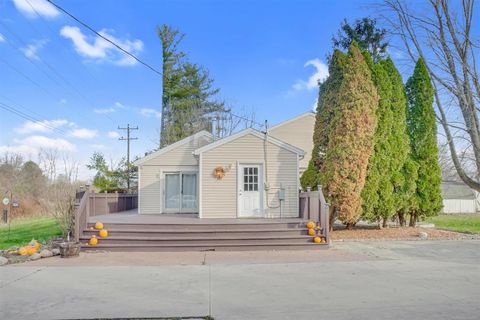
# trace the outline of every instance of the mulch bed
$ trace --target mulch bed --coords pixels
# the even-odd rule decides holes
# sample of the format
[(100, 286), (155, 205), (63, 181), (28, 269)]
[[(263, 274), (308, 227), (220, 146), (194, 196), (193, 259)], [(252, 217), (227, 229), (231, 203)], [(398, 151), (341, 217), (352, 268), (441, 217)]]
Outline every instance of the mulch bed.
[(330, 237), (332, 241), (355, 240), (421, 240), (419, 236), (421, 232), (425, 232), (428, 236), (428, 239), (445, 240), (455, 240), (476, 239), (480, 239), (480, 235), (467, 234), (431, 228), (427, 228), (415, 227), (417, 228), (407, 227), (402, 228), (396, 227), (391, 227), (380, 229), (378, 227), (374, 227), (360, 226), (362, 227), (357, 227), (352, 230), (347, 230), (341, 227), (335, 227), (333, 232), (330, 233)]

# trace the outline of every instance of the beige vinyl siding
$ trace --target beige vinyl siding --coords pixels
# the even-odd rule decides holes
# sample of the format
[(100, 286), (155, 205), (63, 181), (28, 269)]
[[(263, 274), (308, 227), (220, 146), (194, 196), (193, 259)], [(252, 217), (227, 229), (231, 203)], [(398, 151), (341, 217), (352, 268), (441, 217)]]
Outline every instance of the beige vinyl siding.
[(158, 214), (163, 212), (163, 173), (175, 171), (198, 171), (198, 160), (191, 154), (194, 150), (207, 144), (209, 141), (203, 137), (200, 137), (177, 147), (169, 152), (160, 155), (150, 160), (139, 166), (139, 214)]
[[(201, 176), (202, 218), (237, 218), (237, 171), (239, 163), (264, 163), (264, 140), (251, 134), (247, 134), (234, 140), (202, 153)], [(277, 190), (281, 186), (285, 188), (286, 198), (282, 206), (282, 217), (298, 217), (298, 174), (297, 161), (298, 155), (269, 142), (267, 148), (267, 172), (270, 189), (268, 193), (268, 205), (277, 206), (279, 202)], [(264, 192), (264, 208), (267, 217), (280, 217), (280, 208), (267, 208), (266, 192)], [(227, 170), (222, 180), (217, 180), (213, 175), (214, 169), (218, 166), (222, 166)]]
[(305, 151), (305, 156), (299, 163), (299, 169), (301, 174), (306, 169), (311, 158), (311, 154), (313, 147), (313, 134), (315, 122), (315, 114), (311, 113), (308, 113), (303, 116), (273, 127), (269, 130), (269, 134), (279, 139)]
[(160, 155), (144, 163), (143, 165), (155, 165), (159, 166), (172, 165), (198, 165), (198, 160), (191, 154), (194, 150), (203, 146), (209, 143), (209, 141), (203, 137), (199, 137), (199, 138), (185, 143), (170, 151)]

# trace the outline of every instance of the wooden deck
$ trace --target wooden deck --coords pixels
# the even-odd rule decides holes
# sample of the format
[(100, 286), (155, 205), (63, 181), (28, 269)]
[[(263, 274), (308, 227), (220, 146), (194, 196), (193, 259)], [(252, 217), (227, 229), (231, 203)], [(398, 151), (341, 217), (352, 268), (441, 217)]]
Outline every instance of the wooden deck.
[(284, 218), (280, 219), (272, 218), (246, 218), (224, 219), (215, 218), (203, 219), (199, 219), (197, 214), (161, 214), (139, 215), (137, 209), (109, 214), (92, 216), (87, 219), (90, 224), (99, 221), (103, 223), (128, 224), (202, 224), (206, 225), (229, 224), (256, 224), (287, 223), (297, 223), (304, 222), (304, 220), (299, 218)]
[[(328, 240), (327, 224), (322, 224), (317, 211), (321, 208), (316, 204), (317, 200), (309, 201), (300, 214), (306, 218), (262, 218), (254, 219), (250, 218), (220, 219), (201, 219), (195, 214), (171, 214), (139, 215), (137, 209), (120, 212), (115, 212), (111, 209), (122, 207), (107, 196), (91, 196), (86, 192), (78, 202), (75, 218), (75, 237), (82, 245), (82, 250), (131, 251), (202, 251), (223, 250), (227, 251), (240, 250), (318, 249), (328, 248), (328, 243), (318, 244), (313, 242), (313, 236), (309, 235), (306, 224), (309, 219), (317, 222), (323, 227), (317, 233)], [(99, 231), (93, 228), (96, 222), (102, 222), (109, 235), (105, 238), (99, 237)], [(98, 245), (94, 246), (87, 245), (91, 236), (96, 236), (99, 240)], [(125, 197), (115, 196), (121, 201)], [(317, 205), (311, 209), (311, 203)], [(99, 208), (104, 210), (99, 213)], [(105, 199), (101, 203), (99, 199)]]

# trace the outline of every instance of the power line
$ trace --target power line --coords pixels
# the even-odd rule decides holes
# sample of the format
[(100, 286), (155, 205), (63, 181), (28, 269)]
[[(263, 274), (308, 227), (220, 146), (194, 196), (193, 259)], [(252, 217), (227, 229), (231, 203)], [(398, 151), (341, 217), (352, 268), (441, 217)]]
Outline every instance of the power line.
[(40, 125), (46, 128), (62, 135), (63, 136), (67, 134), (68, 133), (56, 127), (50, 125), (27, 114), (9, 105), (2, 102), (0, 102), (0, 108), (1, 108), (22, 118), (30, 121)]
[[(94, 108), (96, 108), (95, 104), (81, 92), (67, 79), (51, 65), (43, 59), (39, 57), (36, 58), (43, 64), (52, 72), (62, 81), (66, 84), (66, 86), (61, 83), (51, 76), (36, 64), (36, 60), (30, 57), (28, 57), (22, 54), (22, 56), (39, 70), (50, 79), (57, 84), (76, 93), (79, 97)], [(14, 36), (17, 41), (22, 44), (26, 47), (29, 45), (23, 41), (20, 36), (19, 36), (10, 28), (4, 23), (1, 20), (0, 22), (3, 26), (10, 34)], [(15, 49), (21, 52), (21, 48), (14, 46), (12, 42), (8, 41), (9, 45)], [(114, 122), (112, 118), (104, 114), (105, 117), (109, 119), (112, 123)]]
[[(162, 72), (161, 72), (146, 62), (145, 62), (132, 53), (123, 48), (119, 45), (110, 39), (109, 39), (98, 32), (95, 29), (85, 22), (84, 22), (62, 7), (51, 0), (46, 0), (51, 4), (77, 22), (92, 32), (99, 37), (111, 44), (119, 50), (131, 57), (149, 69), (157, 74), (157, 75), (162, 76)], [(259, 126), (263, 126), (263, 124), (257, 122), (247, 118), (230, 113), (234, 116), (240, 119), (248, 121)]]
[(118, 139), (122, 141), (127, 141), (127, 160), (126, 164), (127, 168), (127, 190), (130, 190), (130, 163), (130, 141), (133, 140), (138, 140), (138, 138), (131, 138), (130, 134), (132, 130), (138, 130), (138, 126), (134, 127), (130, 127), (129, 123), (128, 125), (127, 123), (127, 127), (123, 128), (119, 126), (118, 125), (118, 130), (125, 130), (127, 133), (127, 138), (122, 137)]
[(162, 72), (158, 71), (157, 69), (153, 67), (149, 64), (140, 59), (135, 55), (126, 50), (116, 43), (99, 33), (93, 28), (92, 27), (75, 16), (62, 7), (50, 0), (46, 0), (53, 5), (58, 9), (80, 24), (94, 33), (99, 37), (108, 42), (114, 46), (118, 49), (131, 57), (152, 71), (161, 76), (162, 76)]

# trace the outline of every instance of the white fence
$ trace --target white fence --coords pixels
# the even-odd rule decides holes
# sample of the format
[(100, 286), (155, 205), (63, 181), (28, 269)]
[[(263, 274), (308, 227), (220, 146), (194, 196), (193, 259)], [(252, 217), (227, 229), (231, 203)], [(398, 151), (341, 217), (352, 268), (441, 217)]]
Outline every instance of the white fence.
[(477, 213), (479, 207), (477, 203), (477, 200), (473, 199), (444, 199), (443, 202), (443, 213), (448, 214), (456, 214), (460, 213), (467, 214)]

